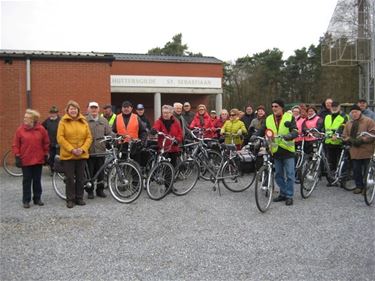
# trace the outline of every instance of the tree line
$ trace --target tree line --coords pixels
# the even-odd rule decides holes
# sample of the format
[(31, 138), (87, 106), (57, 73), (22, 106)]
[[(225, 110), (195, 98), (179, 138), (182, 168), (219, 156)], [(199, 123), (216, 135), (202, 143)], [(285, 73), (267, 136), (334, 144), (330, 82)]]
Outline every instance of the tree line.
[[(295, 50), (293, 55), (284, 60), (282, 51), (277, 48), (239, 58), (234, 62), (224, 62), (223, 68), (224, 72), (223, 83), (223, 107), (228, 108), (236, 108), (243, 109), (245, 105), (250, 103), (255, 106), (262, 104), (267, 107), (273, 99), (280, 97), (290, 104), (298, 103), (315, 104), (321, 104), (325, 98), (330, 97), (341, 103), (353, 103), (358, 99), (359, 67), (345, 67), (321, 66), (321, 43), (317, 45), (312, 45)], [(182, 33), (173, 36), (172, 41), (166, 43), (163, 48), (156, 48), (149, 50), (148, 54), (202, 56), (201, 52), (197, 54), (189, 52), (187, 44), (182, 44)], [(211, 106), (215, 105), (213, 99)]]

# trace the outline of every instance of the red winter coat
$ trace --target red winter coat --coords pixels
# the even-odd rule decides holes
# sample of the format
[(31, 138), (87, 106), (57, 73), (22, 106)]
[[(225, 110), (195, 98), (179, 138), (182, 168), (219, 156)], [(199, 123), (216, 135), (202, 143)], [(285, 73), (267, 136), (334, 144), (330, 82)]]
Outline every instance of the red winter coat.
[(49, 152), (49, 146), (50, 142), (49, 140), (48, 133), (44, 127), (38, 123), (34, 127), (30, 128), (22, 124), (16, 131), (12, 147), (13, 152), (15, 156), (20, 156), (22, 164), (22, 166), (28, 166), (40, 164), (45, 164), (45, 157)]
[[(156, 120), (153, 126), (156, 130), (176, 138), (176, 140), (180, 143), (182, 143), (183, 139), (182, 129), (181, 128), (180, 123), (177, 119), (172, 116), (171, 119), (173, 121), (170, 128), (170, 131), (168, 132), (166, 127), (163, 122), (163, 120), (161, 116), (158, 120)], [(170, 147), (170, 148), (167, 152), (179, 152), (180, 148), (177, 144), (170, 146), (171, 142), (171, 141), (167, 139), (165, 144), (166, 146), (165, 147), (166, 149)], [(162, 146), (163, 138), (165, 137), (161, 136), (158, 136), (158, 145), (160, 149)]]
[(200, 116), (198, 112), (197, 112), (193, 120), (190, 125), (190, 128), (193, 129), (197, 127), (199, 128), (210, 129), (206, 131), (205, 130), (204, 137), (207, 138), (214, 138), (215, 136), (215, 129), (211, 119), (207, 112), (204, 113), (203, 120), (204, 122), (203, 127), (200, 123)]

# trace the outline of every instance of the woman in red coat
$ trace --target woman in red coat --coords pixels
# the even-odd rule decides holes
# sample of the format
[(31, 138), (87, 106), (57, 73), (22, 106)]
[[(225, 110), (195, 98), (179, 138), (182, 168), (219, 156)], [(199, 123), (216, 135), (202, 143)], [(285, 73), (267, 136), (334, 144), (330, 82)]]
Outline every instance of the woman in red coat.
[(205, 129), (204, 133), (204, 137), (207, 138), (214, 138), (215, 136), (215, 129), (211, 119), (208, 113), (207, 112), (206, 106), (202, 104), (199, 104), (197, 108), (197, 112), (193, 120), (190, 125), (191, 130), (192, 129), (197, 128), (201, 128)]
[[(167, 157), (171, 159), (171, 163), (174, 167), (176, 164), (176, 160), (180, 152), (180, 148), (178, 144), (182, 143), (183, 139), (182, 129), (181, 128), (180, 123), (173, 115), (173, 107), (169, 105), (162, 105), (162, 116), (156, 120), (150, 133), (156, 134), (158, 132), (162, 132), (170, 136), (175, 137), (174, 143), (167, 139), (165, 144), (165, 148), (169, 148)], [(163, 136), (158, 136), (158, 145), (160, 149), (163, 141)]]
[(24, 208), (29, 208), (31, 199), (31, 185), (33, 192), (33, 201), (35, 205), (43, 206), (44, 204), (41, 200), (42, 189), (41, 182), (42, 166), (48, 160), (49, 146), (50, 143), (47, 131), (39, 122), (40, 115), (36, 110), (27, 109), (24, 118), (23, 124), (16, 131), (15, 137), (12, 146), (13, 152), (16, 158), (16, 164), (18, 167), (22, 167), (23, 181), (23, 197), (22, 199)]

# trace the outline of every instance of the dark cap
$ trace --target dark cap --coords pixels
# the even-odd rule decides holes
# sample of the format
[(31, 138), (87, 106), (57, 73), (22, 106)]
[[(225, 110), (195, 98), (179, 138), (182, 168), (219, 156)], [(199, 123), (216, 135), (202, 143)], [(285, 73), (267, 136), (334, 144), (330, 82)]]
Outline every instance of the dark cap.
[(137, 110), (141, 110), (144, 109), (144, 105), (142, 104), (138, 104), (136, 108)]
[(111, 108), (112, 110), (112, 105), (108, 104), (107, 104), (103, 106), (103, 109), (106, 109)]
[(337, 107), (341, 104), (339, 102), (335, 101), (332, 102), (332, 107)]
[(133, 107), (132, 103), (129, 101), (125, 101), (122, 103), (122, 107)]
[(357, 104), (353, 104), (350, 109), (350, 111), (354, 110), (358, 110), (361, 111), (361, 109)]
[(49, 113), (58, 113), (59, 112), (57, 107), (56, 106), (52, 106), (49, 111)]
[(284, 108), (285, 106), (285, 102), (281, 99), (275, 99), (271, 104), (275, 103), (279, 105), (280, 107)]

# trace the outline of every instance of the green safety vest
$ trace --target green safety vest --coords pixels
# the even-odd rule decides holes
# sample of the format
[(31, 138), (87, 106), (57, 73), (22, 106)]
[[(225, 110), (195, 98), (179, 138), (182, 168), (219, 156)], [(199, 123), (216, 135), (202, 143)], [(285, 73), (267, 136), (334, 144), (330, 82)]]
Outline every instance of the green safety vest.
[[(113, 113), (111, 117), (108, 121), (109, 125), (112, 127), (113, 124), (116, 118), (116, 114)], [(105, 115), (101, 114), (102, 117), (105, 117), (103, 116)]]
[[(333, 122), (332, 121), (332, 115), (327, 115), (325, 118), (324, 122), (324, 126), (326, 134), (331, 134), (335, 133), (344, 122), (345, 120), (343, 116), (339, 115), (335, 118)], [(326, 144), (339, 145), (341, 145), (342, 141), (340, 140), (332, 140), (332, 138), (326, 138), (325, 141)]]
[[(285, 126), (285, 122), (288, 121), (292, 121), (292, 114), (288, 113), (284, 113), (280, 122), (278, 130), (274, 119), (274, 118), (273, 114), (269, 115), (266, 120), (266, 128), (272, 130), (275, 136), (281, 136), (289, 134), (290, 130)], [(286, 141), (282, 139), (278, 138), (275, 138), (275, 142), (271, 145), (271, 150), (272, 154), (276, 153), (279, 147), (291, 152), (295, 152), (295, 145), (293, 140), (291, 141)]]

